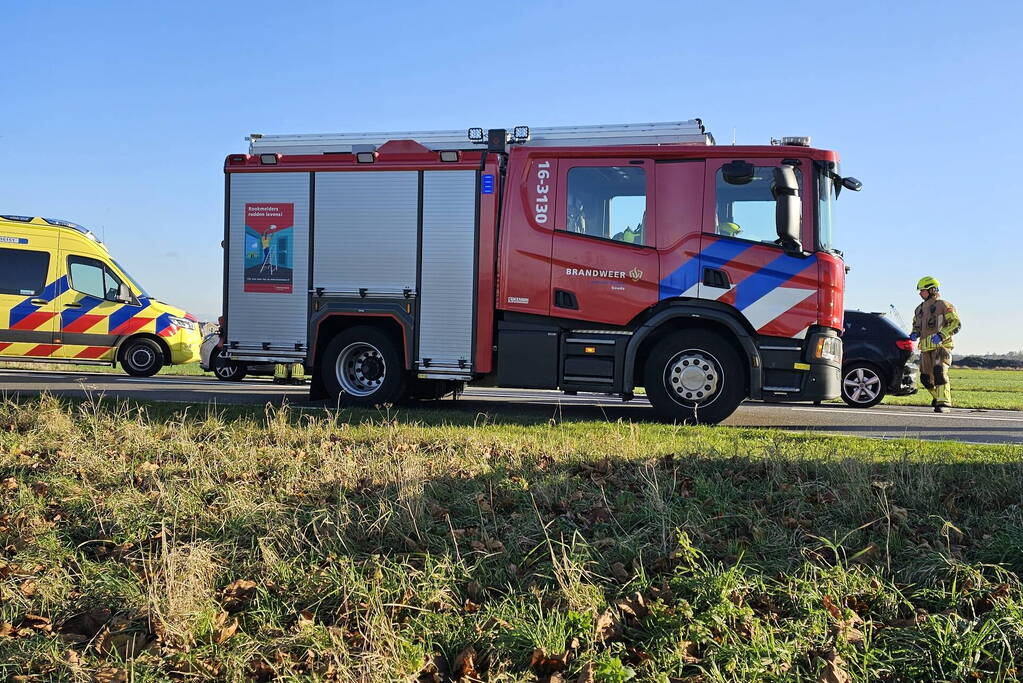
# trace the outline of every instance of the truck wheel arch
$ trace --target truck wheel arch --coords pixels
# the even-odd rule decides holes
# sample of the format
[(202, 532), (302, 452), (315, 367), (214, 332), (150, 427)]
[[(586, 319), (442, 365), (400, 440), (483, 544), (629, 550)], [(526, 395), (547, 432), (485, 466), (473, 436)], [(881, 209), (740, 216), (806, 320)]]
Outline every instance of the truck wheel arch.
[(683, 329), (702, 328), (717, 332), (729, 340), (745, 360), (747, 387), (750, 398), (759, 398), (762, 384), (762, 374), (759, 354), (752, 333), (744, 321), (726, 311), (709, 306), (687, 302), (673, 303), (654, 314), (639, 326), (633, 335), (626, 351), (624, 369), (624, 389), (630, 392), (636, 385), (636, 378), (643, 377), (643, 365), (651, 350), (664, 336)]
[(403, 353), (405, 369), (411, 369), (411, 331), (394, 313), (380, 312), (329, 312), (318, 319), (311, 335), (313, 340), (311, 347), (313, 351), (312, 366), (317, 364), (324, 349), (336, 335), (349, 328), (362, 325), (374, 327), (393, 336)]

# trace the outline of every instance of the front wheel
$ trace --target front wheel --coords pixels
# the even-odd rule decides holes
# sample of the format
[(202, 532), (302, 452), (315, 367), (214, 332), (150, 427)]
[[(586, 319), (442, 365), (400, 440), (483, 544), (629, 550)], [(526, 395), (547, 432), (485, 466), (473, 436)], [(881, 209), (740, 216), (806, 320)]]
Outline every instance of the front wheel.
[(149, 377), (156, 374), (163, 365), (164, 358), (162, 350), (155, 341), (145, 338), (129, 340), (120, 350), (120, 364), (128, 375), (136, 377)]
[(685, 330), (668, 335), (655, 346), (645, 365), (644, 378), (647, 395), (658, 415), (664, 419), (693, 424), (716, 424), (731, 415), (745, 397), (746, 380), (740, 356), (729, 342), (718, 334), (704, 330)]
[(848, 365), (843, 368), (841, 394), (843, 401), (848, 405), (855, 408), (869, 408), (881, 402), (885, 395), (885, 382), (879, 370), (873, 364), (860, 362)]
[(324, 386), (332, 397), (347, 405), (370, 406), (397, 402), (404, 393), (406, 374), (397, 347), (388, 335), (376, 328), (365, 326), (358, 326), (341, 332), (327, 345), (320, 363), (321, 378)]

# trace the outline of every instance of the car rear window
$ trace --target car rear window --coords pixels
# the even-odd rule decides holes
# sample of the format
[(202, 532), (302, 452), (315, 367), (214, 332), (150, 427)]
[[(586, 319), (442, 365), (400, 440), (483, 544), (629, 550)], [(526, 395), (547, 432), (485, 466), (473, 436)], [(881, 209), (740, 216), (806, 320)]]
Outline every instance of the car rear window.
[(882, 336), (887, 337), (892, 336), (905, 337), (906, 333), (886, 316), (879, 314), (869, 314), (847, 311), (845, 315), (845, 321), (843, 337), (848, 336), (864, 336), (877, 337)]

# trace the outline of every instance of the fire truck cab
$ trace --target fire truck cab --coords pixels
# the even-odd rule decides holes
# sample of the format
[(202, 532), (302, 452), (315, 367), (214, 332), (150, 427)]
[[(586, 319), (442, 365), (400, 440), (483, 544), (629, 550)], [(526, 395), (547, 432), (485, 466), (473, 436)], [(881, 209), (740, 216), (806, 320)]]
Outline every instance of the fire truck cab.
[(837, 155), (797, 137), (762, 146), (717, 146), (698, 119), (676, 123), (597, 126), (325, 135), (251, 136), (249, 152), (226, 159), (225, 305), (224, 354), (232, 363), (303, 362), (314, 378), (312, 393), (346, 404), (375, 405), (412, 397), (440, 397), (469, 383), (620, 395), (628, 401), (640, 386), (661, 418), (714, 424), (728, 417), (743, 399), (817, 401), (838, 397), (845, 267), (832, 239), (832, 207), (842, 187), (859, 190), (858, 180), (840, 177)]

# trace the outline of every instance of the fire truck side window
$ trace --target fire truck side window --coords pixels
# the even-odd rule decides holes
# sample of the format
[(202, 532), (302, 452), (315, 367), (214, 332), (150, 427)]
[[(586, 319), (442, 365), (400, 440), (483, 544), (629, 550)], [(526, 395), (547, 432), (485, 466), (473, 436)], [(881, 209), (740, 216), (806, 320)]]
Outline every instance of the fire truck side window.
[[(716, 178), (716, 220), (712, 231), (720, 235), (759, 242), (775, 244), (778, 238), (776, 230), (776, 203), (772, 192), (775, 166), (754, 166), (752, 180), (743, 178), (741, 184), (736, 184), (726, 179), (722, 168), (718, 170)], [(801, 195), (803, 191), (803, 182), (801, 170), (795, 169), (796, 175)]]
[(567, 174), (568, 204), (566, 229), (570, 232), (635, 244), (648, 244), (644, 228), (646, 210), (646, 179), (644, 169), (634, 166), (616, 166), (596, 167), (589, 166), (571, 168)]

